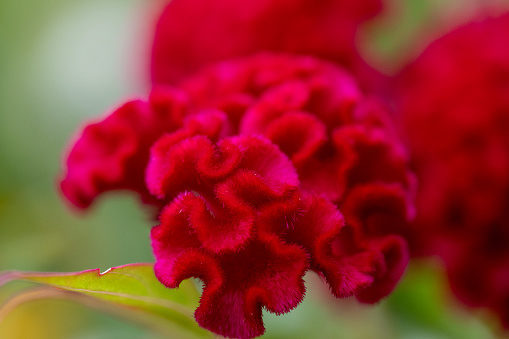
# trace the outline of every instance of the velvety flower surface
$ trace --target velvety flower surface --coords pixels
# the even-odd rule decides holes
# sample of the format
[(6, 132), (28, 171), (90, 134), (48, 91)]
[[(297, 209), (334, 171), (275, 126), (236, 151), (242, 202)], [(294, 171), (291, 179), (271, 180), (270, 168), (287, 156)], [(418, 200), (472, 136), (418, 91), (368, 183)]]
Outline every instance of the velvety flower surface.
[(360, 301), (373, 303), (390, 293), (400, 278), (408, 262), (407, 225), (412, 213), (411, 203), (413, 184), (406, 159), (385, 108), (379, 103), (363, 96), (350, 76), (333, 64), (310, 57), (274, 54), (261, 54), (252, 57), (219, 63), (178, 84), (177, 89), (155, 87), (147, 101), (133, 101), (121, 107), (99, 122), (85, 128), (70, 151), (62, 188), (69, 200), (79, 206), (86, 207), (103, 192), (118, 189), (130, 189), (140, 194), (144, 201), (157, 206), (159, 225), (152, 229), (152, 243), (156, 259), (155, 272), (160, 281), (168, 287), (176, 287), (184, 278), (197, 277), (204, 282), (203, 294), (195, 316), (201, 326), (227, 337), (249, 338), (263, 334), (262, 307), (277, 314), (288, 312), (300, 302), (304, 294), (303, 275), (308, 270), (313, 270), (323, 277), (336, 297), (356, 296)]
[(438, 254), (445, 260), (452, 288), (460, 299), (469, 305), (490, 307), (499, 313), (505, 325), (509, 327), (509, 220), (508, 216), (509, 190), (509, 45), (504, 43), (509, 32), (509, 14), (498, 17), (480, 20), (458, 28), (432, 43), (416, 60), (405, 69), (400, 77), (398, 97), (420, 184), (416, 225), (415, 249), (422, 254)]
[(87, 208), (99, 194), (112, 190), (125, 189), (137, 191), (145, 202), (155, 202), (154, 198), (148, 193), (145, 185), (144, 174), (149, 155), (149, 149), (162, 133), (175, 130), (181, 126), (184, 111), (186, 107), (185, 98), (182, 93), (168, 89), (163, 91), (154, 91), (148, 101), (136, 100), (128, 102), (107, 116), (103, 120), (89, 124), (81, 131), (71, 148), (65, 161), (65, 173), (61, 182), (61, 189), (64, 195), (71, 203), (80, 208)]
[[(325, 228), (337, 236), (343, 224), (341, 216), (334, 206), (322, 199), (303, 196), (299, 189), (297, 174), (287, 157), (274, 145), (264, 138), (249, 136), (226, 138), (214, 144), (207, 138), (201, 135), (184, 139), (167, 134), (154, 145), (147, 177), (148, 187), (154, 195), (174, 198), (161, 212), (159, 225), (152, 229), (152, 242), (156, 259), (155, 274), (165, 286), (177, 287), (184, 278), (199, 277), (204, 283), (204, 291), (195, 315), (199, 325), (224, 336), (239, 338), (249, 338), (263, 334), (262, 307), (276, 314), (286, 313), (302, 301), (305, 289), (302, 278), (308, 268), (309, 252), (295, 240), (295, 234), (323, 239), (322, 244), (310, 239), (310, 243), (321, 252), (331, 247), (331, 236), (319, 231)], [(342, 280), (353, 280), (347, 276)], [(335, 270), (342, 269), (340, 264)]]
[(241, 1), (229, 0), (173, 0), (164, 8), (157, 25), (152, 54), (152, 76), (154, 83), (174, 83), (199, 70), (204, 66), (220, 61), (263, 51), (284, 52), (306, 54), (331, 60), (344, 66), (361, 78), (363, 84), (369, 85), (380, 76), (363, 61), (355, 46), (355, 38), (358, 27), (364, 21), (376, 15), (382, 7), (381, 0), (280, 0), (276, 1), (268, 0)]
[[(407, 242), (400, 237), (407, 235), (407, 223), (413, 212), (411, 208), (413, 181), (408, 168), (406, 153), (398, 140), (387, 111), (380, 103), (364, 97), (351, 77), (335, 65), (311, 57), (276, 54), (262, 54), (252, 57), (220, 63), (183, 82), (180, 86), (199, 109), (214, 108), (224, 111), (229, 117), (234, 133), (263, 135), (277, 145), (292, 161), (304, 189), (323, 196), (338, 205), (343, 213), (353, 217), (346, 220), (347, 228), (352, 228), (351, 250), (344, 253), (352, 254), (359, 263), (369, 257), (370, 266), (376, 256), (379, 260), (378, 268), (370, 267), (376, 278), (371, 274), (372, 295), (361, 299), (367, 302), (375, 302), (390, 292), (403, 272), (408, 260)], [(394, 236), (399, 240), (385, 242), (385, 237)], [(349, 208), (356, 210), (350, 214)], [(377, 287), (378, 283), (386, 287)]]

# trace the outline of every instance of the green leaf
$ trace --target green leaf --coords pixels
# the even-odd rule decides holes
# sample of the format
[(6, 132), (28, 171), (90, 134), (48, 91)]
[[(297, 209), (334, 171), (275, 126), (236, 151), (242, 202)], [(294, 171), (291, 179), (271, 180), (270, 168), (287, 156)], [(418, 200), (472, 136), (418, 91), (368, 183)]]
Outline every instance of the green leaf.
[[(154, 327), (154, 322), (167, 328), (167, 333), (184, 332), (191, 333), (193, 337), (208, 338), (213, 337), (210, 333), (200, 328), (193, 319), (193, 312), (199, 301), (199, 293), (191, 280), (183, 281), (178, 289), (168, 289), (157, 280), (153, 272), (152, 264), (130, 264), (109, 269), (102, 273), (98, 269), (69, 273), (52, 273), (9, 271), (0, 274), (0, 287), (5, 283), (16, 280), (23, 280), (54, 287), (60, 290), (66, 291), (69, 298), (88, 303), (90, 299), (103, 302), (105, 311), (111, 311), (111, 304), (122, 308), (127, 316), (143, 323), (151, 323), (150, 326)], [(89, 296), (85, 299), (72, 297), (77, 294)]]

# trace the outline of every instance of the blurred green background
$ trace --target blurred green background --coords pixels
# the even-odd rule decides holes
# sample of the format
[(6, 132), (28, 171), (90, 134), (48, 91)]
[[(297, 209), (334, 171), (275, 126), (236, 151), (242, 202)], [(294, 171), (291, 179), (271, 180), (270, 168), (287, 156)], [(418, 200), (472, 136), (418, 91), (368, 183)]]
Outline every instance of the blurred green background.
[[(148, 59), (151, 25), (161, 2), (146, 0), (0, 0), (0, 271), (10, 269), (42, 271), (78, 271), (93, 268), (105, 269), (133, 262), (152, 262), (152, 257), (148, 234), (152, 223), (132, 196), (119, 194), (101, 199), (90, 212), (78, 214), (62, 201), (56, 188), (64, 151), (76, 130), (86, 121), (103, 114), (128, 98), (145, 95), (148, 90)], [(439, 265), (432, 261), (413, 263), (405, 279), (392, 296), (375, 307), (361, 306), (352, 300), (334, 301), (316, 276), (307, 276), (309, 291), (305, 302), (290, 314), (280, 317), (266, 316), (267, 338), (398, 338), (413, 339), (436, 338), (478, 339), (503, 338), (495, 320), (483, 311), (467, 311), (457, 305), (447, 291), (447, 284)], [(470, 0), (423, 0), (399, 1), (391, 0), (386, 14), (365, 28), (361, 37), (362, 49), (367, 58), (386, 72), (391, 72), (422, 47), (411, 44), (418, 34), (429, 40), (450, 24), (468, 17), (481, 2)], [(28, 303), (15, 310), (0, 325), (0, 338), (159, 338), (163, 336), (143, 327), (69, 301), (51, 300)], [(0, 289), (0, 303), (20, 287), (14, 283)], [(509, 2), (490, 0), (507, 6)]]

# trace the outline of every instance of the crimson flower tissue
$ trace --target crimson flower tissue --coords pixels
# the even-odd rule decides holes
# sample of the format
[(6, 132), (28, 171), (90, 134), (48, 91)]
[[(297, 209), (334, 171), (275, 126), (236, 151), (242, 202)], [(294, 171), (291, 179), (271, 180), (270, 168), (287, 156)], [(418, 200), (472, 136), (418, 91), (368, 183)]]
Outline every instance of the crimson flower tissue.
[(416, 254), (439, 255), (445, 263), (453, 291), (465, 304), (490, 308), (498, 313), (505, 326), (509, 325), (509, 231), (508, 218), (509, 164), (509, 45), (503, 42), (509, 31), (509, 14), (496, 17), (483, 18), (455, 29), (429, 45), (415, 61), (407, 66), (399, 77), (398, 101), (401, 108), (403, 122), (420, 182), (417, 204), (418, 214), (414, 227), (416, 236), (413, 248)]
[(408, 169), (406, 153), (398, 141), (386, 109), (380, 104), (365, 97), (347, 72), (328, 62), (306, 56), (264, 53), (245, 58), (221, 62), (191, 76), (175, 87), (155, 86), (148, 100), (130, 101), (103, 119), (84, 128), (70, 151), (62, 186), (64, 194), (79, 207), (88, 207), (97, 196), (109, 190), (126, 189), (137, 192), (144, 202), (154, 206), (159, 223), (152, 231), (156, 276), (166, 286), (176, 288), (183, 279), (195, 277), (204, 282), (203, 294), (195, 316), (200, 326), (227, 337), (250, 338), (264, 333), (261, 315), (262, 307), (277, 314), (286, 313), (301, 303), (305, 290), (302, 278), (306, 270), (312, 270), (323, 276), (335, 297), (355, 296), (362, 302), (373, 303), (390, 293), (406, 268), (409, 256), (405, 235), (412, 212), (413, 177)]

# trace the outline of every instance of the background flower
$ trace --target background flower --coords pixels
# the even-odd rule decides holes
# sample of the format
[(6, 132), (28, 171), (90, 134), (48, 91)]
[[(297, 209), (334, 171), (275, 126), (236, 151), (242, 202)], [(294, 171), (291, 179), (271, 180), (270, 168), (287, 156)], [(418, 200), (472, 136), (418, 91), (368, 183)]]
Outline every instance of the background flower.
[(349, 69), (359, 78), (366, 87), (372, 87), (381, 75), (365, 63), (357, 51), (355, 40), (360, 24), (378, 14), (382, 7), (382, 0), (362, 0), (358, 1), (344, 0), (326, 0), (317, 2), (312, 0), (262, 0), (243, 3), (237, 1), (223, 0), (213, 2), (200, 0), (173, 0), (164, 9), (158, 22), (152, 54), (152, 78), (154, 83), (173, 83), (195, 72), (204, 66), (226, 59), (248, 55), (262, 51), (286, 52), (312, 55), (333, 61)]
[(454, 30), (434, 42), (411, 64), (401, 74), (399, 86), (399, 98), (407, 135), (420, 181), (420, 190), (418, 202), (418, 216), (415, 227), (415, 252), (423, 254), (437, 254), (444, 260), (447, 267), (452, 289), (461, 300), (470, 305), (488, 307), (498, 312), (505, 325), (509, 325), (509, 291), (506, 278), (509, 274), (508, 256), (509, 230), (507, 207), (509, 192), (509, 47), (501, 42), (509, 32), (509, 13), (495, 18), (483, 18)]

